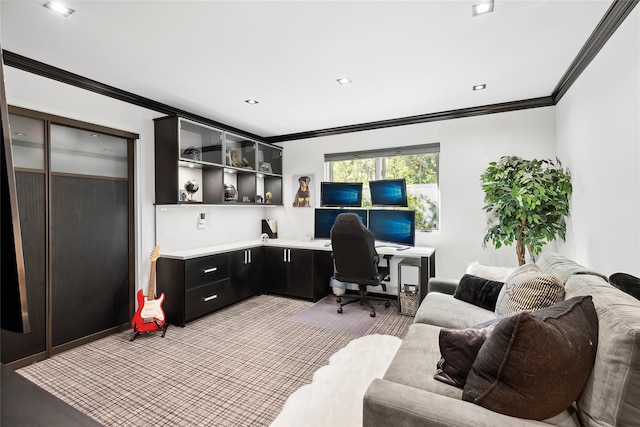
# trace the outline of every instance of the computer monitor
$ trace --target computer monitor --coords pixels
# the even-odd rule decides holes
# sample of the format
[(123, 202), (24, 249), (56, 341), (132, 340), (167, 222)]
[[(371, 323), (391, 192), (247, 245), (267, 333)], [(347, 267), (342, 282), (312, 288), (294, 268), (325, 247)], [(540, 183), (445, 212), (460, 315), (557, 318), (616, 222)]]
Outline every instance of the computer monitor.
[(365, 227), (367, 224), (367, 209), (348, 209), (326, 208), (315, 208), (314, 231), (314, 237), (317, 239), (330, 239), (330, 233), (337, 216), (342, 213), (356, 213), (360, 218)]
[(415, 211), (411, 210), (369, 209), (369, 221), (368, 228), (374, 235), (377, 241), (409, 246), (415, 246)]
[(386, 180), (370, 181), (369, 184), (371, 195), (372, 206), (384, 206), (407, 207), (407, 196), (405, 179), (388, 179)]
[(362, 195), (363, 183), (329, 182), (321, 182), (321, 206), (326, 207), (360, 207), (362, 204)]

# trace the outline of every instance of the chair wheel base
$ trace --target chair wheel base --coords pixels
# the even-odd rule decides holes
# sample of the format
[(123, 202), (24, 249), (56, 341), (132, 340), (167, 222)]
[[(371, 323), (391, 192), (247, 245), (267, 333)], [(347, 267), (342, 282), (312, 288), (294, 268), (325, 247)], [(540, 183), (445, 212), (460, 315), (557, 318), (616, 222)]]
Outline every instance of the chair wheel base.
[(342, 314), (343, 312), (343, 308), (341, 307), (340, 306), (337, 310), (338, 313)]
[(376, 315), (375, 311), (371, 311), (370, 313), (370, 317), (376, 317)]
[(391, 303), (387, 301), (386, 303), (385, 301), (385, 308), (389, 308), (391, 304), (389, 304)]
[(341, 303), (341, 299), (342, 301), (341, 297), (337, 297), (336, 301), (338, 302), (336, 303)]

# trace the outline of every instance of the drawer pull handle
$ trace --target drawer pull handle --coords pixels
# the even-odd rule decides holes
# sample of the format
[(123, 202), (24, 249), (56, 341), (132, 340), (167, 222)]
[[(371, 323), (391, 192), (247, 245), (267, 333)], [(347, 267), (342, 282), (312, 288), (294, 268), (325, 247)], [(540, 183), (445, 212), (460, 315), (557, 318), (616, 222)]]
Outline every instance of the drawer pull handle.
[(216, 295), (212, 295), (207, 297), (204, 297), (204, 301), (207, 302), (217, 298), (217, 293)]
[(217, 267), (211, 267), (213, 268), (208, 268), (203, 270), (204, 273), (206, 274), (211, 273), (217, 271)]

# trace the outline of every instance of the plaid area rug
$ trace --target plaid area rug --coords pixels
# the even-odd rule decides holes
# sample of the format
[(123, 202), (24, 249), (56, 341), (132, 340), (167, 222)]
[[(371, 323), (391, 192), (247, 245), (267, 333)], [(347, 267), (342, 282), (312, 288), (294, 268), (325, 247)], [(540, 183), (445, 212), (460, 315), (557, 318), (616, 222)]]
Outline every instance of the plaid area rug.
[[(363, 336), (380, 318), (388, 310), (397, 310), (396, 307), (385, 308), (384, 301), (371, 300), (376, 310), (376, 317), (371, 317), (369, 307), (361, 305), (358, 302), (345, 306), (341, 314), (337, 313), (338, 304), (335, 296), (329, 295), (292, 317), (293, 321), (330, 330), (346, 332), (357, 337)], [(352, 297), (346, 297), (343, 302), (350, 299)]]
[[(278, 414), (289, 395), (312, 380), (314, 372), (328, 363), (330, 356), (348, 344), (354, 337), (349, 333), (311, 326), (290, 320), (294, 315), (312, 306), (312, 302), (262, 294), (189, 323), (183, 328), (170, 326), (164, 339), (157, 334), (143, 334), (131, 343), (132, 330), (116, 334), (57, 355), (16, 371), (106, 426), (268, 426)], [(398, 314), (380, 316), (379, 324), (384, 322), (402, 338), (408, 326), (403, 327), (397, 322)]]

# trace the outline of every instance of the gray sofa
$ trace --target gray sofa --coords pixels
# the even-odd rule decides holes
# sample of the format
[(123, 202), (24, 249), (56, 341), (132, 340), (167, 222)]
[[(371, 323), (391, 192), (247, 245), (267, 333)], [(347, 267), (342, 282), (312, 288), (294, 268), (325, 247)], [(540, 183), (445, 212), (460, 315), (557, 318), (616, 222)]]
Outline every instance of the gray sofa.
[(552, 274), (565, 284), (565, 300), (577, 296), (591, 294), (598, 318), (598, 339), (596, 360), (586, 385), (573, 407), (551, 418), (541, 421), (516, 418), (498, 413), (461, 399), (463, 390), (434, 379), (437, 363), (440, 358), (439, 333), (441, 328), (467, 328), (496, 317), (494, 313), (452, 297), (456, 285), (455, 281), (431, 279), (429, 289), (403, 342), (383, 378), (374, 380), (367, 389), (363, 403), (363, 426), (490, 426), (549, 425), (572, 426), (640, 426), (640, 301), (610, 285), (605, 279), (573, 261), (553, 253), (543, 253), (535, 264), (544, 272)]

